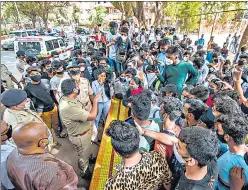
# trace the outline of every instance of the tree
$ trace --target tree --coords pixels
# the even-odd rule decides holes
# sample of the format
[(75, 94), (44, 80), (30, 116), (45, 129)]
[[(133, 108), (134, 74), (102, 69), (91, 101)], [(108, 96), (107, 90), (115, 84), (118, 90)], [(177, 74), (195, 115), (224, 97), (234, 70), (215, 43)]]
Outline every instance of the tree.
[(240, 52), (240, 48), (245, 45), (248, 46), (248, 24), (246, 24), (246, 28), (242, 36), (241, 41), (239, 46), (239, 50)]
[(138, 1), (138, 2), (131, 4), (132, 6), (133, 13), (134, 15), (137, 19), (139, 23), (139, 25), (140, 27), (145, 26), (146, 28), (147, 24), (145, 19), (144, 6), (144, 2), (142, 2)]
[(101, 6), (96, 6), (98, 7), (95, 7), (92, 11), (90, 16), (89, 19), (91, 23), (91, 25), (101, 24), (106, 16), (107, 16), (107, 9), (105, 7)]
[(46, 28), (48, 28), (48, 24), (49, 14), (51, 14), (55, 9), (67, 7), (70, 5), (69, 2), (51, 2), (45, 1), (47, 2), (38, 1), (40, 2), (36, 2), (38, 7), (39, 7), (39, 9), (38, 13), (39, 17), (43, 20), (45, 27)]
[(38, 7), (36, 2), (16, 2), (17, 7), (20, 13), (24, 15), (31, 20), (33, 28), (37, 27), (35, 25), (35, 24), (37, 20), (38, 16), (39, 7)]
[(164, 19), (165, 14), (164, 16), (163, 12), (164, 8), (168, 5), (168, 2), (157, 2), (159, 1), (155, 2), (153, 7), (152, 10), (152, 11), (155, 15), (155, 19), (153, 24), (151, 25), (154, 25), (155, 29), (156, 28), (161, 25)]
[(126, 19), (132, 16), (133, 16), (133, 14), (132, 5), (136, 3), (132, 2), (118, 2), (114, 1), (116, 2), (111, 2), (113, 6), (117, 9), (122, 13), (122, 18), (121, 18), (123, 21), (124, 17)]

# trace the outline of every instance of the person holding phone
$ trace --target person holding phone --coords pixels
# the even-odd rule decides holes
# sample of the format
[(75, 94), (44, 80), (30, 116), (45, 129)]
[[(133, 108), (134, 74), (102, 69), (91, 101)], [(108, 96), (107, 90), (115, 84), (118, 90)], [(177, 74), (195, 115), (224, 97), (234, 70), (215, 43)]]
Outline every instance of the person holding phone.
[(99, 126), (99, 122), (102, 115), (105, 122), (110, 108), (111, 103), (111, 99), (113, 95), (113, 87), (111, 86), (110, 85), (106, 79), (106, 70), (105, 72), (102, 68), (98, 68), (96, 73), (97, 77), (97, 80), (93, 81), (92, 84), (92, 89), (94, 93), (95, 97), (99, 92), (101, 93), (101, 97), (98, 102), (98, 110), (97, 115), (95, 121), (96, 128), (100, 127)]

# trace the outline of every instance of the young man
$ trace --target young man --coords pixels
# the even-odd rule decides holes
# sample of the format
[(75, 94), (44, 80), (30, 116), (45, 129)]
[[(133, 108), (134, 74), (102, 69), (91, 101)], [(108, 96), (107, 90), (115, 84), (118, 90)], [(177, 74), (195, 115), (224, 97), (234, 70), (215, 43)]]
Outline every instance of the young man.
[(248, 185), (248, 168), (247, 164), (244, 159), (244, 155), (248, 152), (248, 149), (245, 144), (245, 140), (248, 133), (248, 121), (245, 115), (240, 113), (241, 114), (226, 115), (222, 115), (216, 119), (217, 130), (217, 134), (220, 141), (227, 144), (229, 148), (229, 150), (221, 156), (218, 160), (219, 174), (218, 181), (217, 185), (218, 189), (222, 189), (225, 190), (230, 188), (230, 180), (229, 173), (231, 169), (235, 166), (239, 166), (244, 169), (245, 179), (245, 185)]
[(76, 84), (75, 79), (67, 79), (62, 82), (61, 87), (62, 92), (64, 96), (60, 99), (59, 106), (59, 110), (61, 119), (63, 123), (67, 129), (70, 142), (74, 145), (78, 154), (78, 165), (81, 172), (81, 176), (85, 178), (90, 178), (89, 163), (89, 159), (91, 155), (91, 145), (92, 125), (90, 121), (96, 120), (97, 112), (98, 108), (97, 104), (99, 99), (101, 98), (101, 94), (97, 94), (93, 102), (93, 106), (91, 111), (86, 111), (85, 106), (81, 102), (77, 100), (77, 97), (80, 93), (80, 88)]
[(218, 152), (218, 140), (214, 132), (211, 131), (211, 130), (196, 126), (191, 127), (183, 128), (179, 134), (177, 148), (178, 152), (181, 156), (184, 161), (185, 165), (185, 171), (181, 171), (181, 176), (179, 181), (179, 185), (178, 190), (194, 189), (199, 189), (210, 190), (214, 189), (214, 184), (217, 179), (218, 171), (217, 160), (216, 156)]
[[(162, 62), (165, 66), (165, 64), (170, 64), (172, 63), (167, 63), (166, 55), (166, 51), (169, 47), (171, 43), (169, 39), (165, 38), (167, 39), (164, 39), (160, 41), (159, 40), (158, 47), (160, 52), (157, 56), (157, 60), (158, 62)], [(163, 73), (164, 67), (162, 64), (159, 68), (160, 73)]]
[(200, 119), (203, 114), (206, 110), (206, 106), (205, 105), (201, 100), (195, 99), (186, 99), (186, 100), (184, 104), (183, 118), (185, 119), (183, 125), (183, 127), (199, 126), (206, 127), (206, 126)]
[(106, 56), (109, 60), (109, 63), (111, 67), (115, 67), (115, 69), (117, 69), (116, 66), (116, 61), (115, 63), (116, 57), (116, 53), (115, 44), (114, 46), (117, 37), (121, 36), (120, 35), (118, 32), (118, 24), (116, 22), (112, 21), (109, 24), (109, 32), (107, 34), (107, 41), (106, 50), (107, 54), (106, 52)]
[(28, 74), (31, 78), (31, 82), (27, 84), (24, 88), (27, 94), (27, 97), (30, 98), (33, 104), (33, 107), (30, 107), (38, 113), (49, 128), (51, 129), (53, 128), (55, 133), (59, 132), (58, 131), (58, 116), (57, 107), (54, 101), (50, 95), (50, 89), (47, 88), (41, 81), (41, 70), (37, 67), (29, 67), (28, 70)]
[(56, 74), (51, 78), (50, 83), (51, 89), (53, 92), (54, 96), (56, 100), (57, 105), (59, 101), (58, 88), (61, 80), (64, 76), (64, 74), (63, 65), (58, 61), (53, 61), (52, 65), (53, 69), (54, 70)]
[(129, 189), (140, 189), (145, 190), (156, 189), (160, 188), (163, 183), (167, 184), (170, 183), (171, 177), (171, 173), (169, 169), (168, 165), (162, 155), (155, 151), (148, 153), (139, 152), (140, 135), (137, 129), (133, 126), (126, 122), (122, 121), (115, 120), (111, 122), (109, 129), (107, 129), (106, 134), (111, 137), (111, 143), (115, 151), (122, 157), (124, 161), (122, 165), (118, 167), (117, 173), (106, 182), (104, 189), (106, 190)]
[[(131, 104), (131, 108), (132, 116), (134, 120), (135, 125), (137, 125), (143, 128), (143, 129), (147, 129), (152, 131), (159, 132), (160, 130), (159, 125), (152, 120), (148, 120), (150, 114), (151, 106), (151, 92), (148, 91), (148, 90), (144, 90), (146, 91), (143, 91), (139, 94), (132, 97)], [(150, 137), (146, 136), (142, 136), (141, 135), (140, 140), (139, 150), (143, 150), (148, 152), (154, 148), (154, 139)]]
[(120, 31), (121, 35), (122, 36), (117, 38), (115, 43), (116, 55), (116, 75), (119, 76), (119, 73), (127, 68), (126, 67), (127, 54), (131, 48), (132, 45), (131, 42), (130, 38), (128, 36), (128, 28), (126, 27), (122, 27)]
[(184, 62), (180, 62), (179, 58), (178, 57), (178, 49), (176, 46), (172, 46), (167, 49), (166, 54), (167, 59), (172, 63), (171, 65), (167, 65), (164, 70), (162, 74), (162, 75), (159, 76), (160, 81), (165, 84), (174, 84), (177, 86), (179, 94), (179, 96), (181, 96), (183, 88), (183, 86), (187, 77), (191, 79), (187, 81), (187, 84), (195, 85), (197, 81), (198, 77), (198, 72), (190, 63)]
[(71, 166), (64, 162), (56, 158), (51, 154), (46, 152), (47, 147), (51, 142), (51, 134), (43, 124), (32, 121), (19, 126), (13, 130), (12, 137), (18, 149), (13, 150), (8, 157), (7, 162), (7, 167), (8, 175), (16, 188), (21, 189), (49, 189), (53, 190), (70, 189), (77, 189), (78, 178), (75, 172)]
[(200, 39), (198, 41), (198, 45), (200, 45), (204, 46), (205, 45), (204, 34), (202, 34)]

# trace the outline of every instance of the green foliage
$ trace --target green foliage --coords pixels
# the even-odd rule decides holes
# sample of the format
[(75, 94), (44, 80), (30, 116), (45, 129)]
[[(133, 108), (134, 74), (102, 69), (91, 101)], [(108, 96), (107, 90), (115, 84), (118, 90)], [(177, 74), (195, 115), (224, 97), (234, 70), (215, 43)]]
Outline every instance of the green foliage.
[(89, 18), (89, 19), (91, 23), (91, 25), (101, 24), (106, 16), (107, 16), (107, 9), (105, 7), (101, 6), (99, 6), (95, 7), (91, 12), (91, 14)]

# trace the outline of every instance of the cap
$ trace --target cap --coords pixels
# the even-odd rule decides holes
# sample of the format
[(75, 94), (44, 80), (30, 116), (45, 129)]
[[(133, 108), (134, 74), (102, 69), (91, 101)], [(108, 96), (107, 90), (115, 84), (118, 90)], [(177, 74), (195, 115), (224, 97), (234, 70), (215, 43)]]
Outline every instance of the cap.
[(32, 71), (42, 72), (40, 71), (42, 70), (38, 67), (36, 66), (31, 66), (27, 68), (26, 71), (28, 74)]
[(76, 68), (81, 68), (75, 63), (72, 64), (66, 67), (68, 68), (65, 69)]
[(16, 55), (19, 56), (24, 56), (25, 54), (25, 52), (21, 50), (20, 50), (16, 52)]
[(27, 93), (25, 91), (18, 89), (10, 89), (2, 93), (2, 101), (1, 101), (3, 105), (5, 105), (7, 107), (15, 106), (20, 104), (21, 103), (26, 99), (27, 99)]
[(161, 88), (161, 92), (171, 92), (177, 94), (178, 94), (178, 90), (176, 85), (172, 84), (167, 84), (166, 86)]

